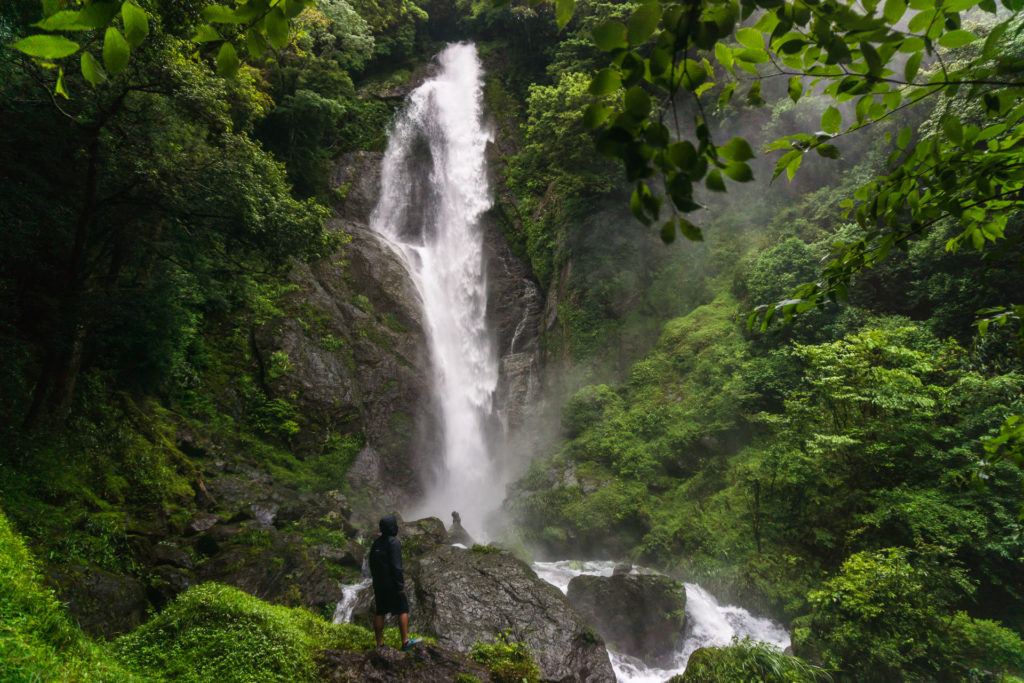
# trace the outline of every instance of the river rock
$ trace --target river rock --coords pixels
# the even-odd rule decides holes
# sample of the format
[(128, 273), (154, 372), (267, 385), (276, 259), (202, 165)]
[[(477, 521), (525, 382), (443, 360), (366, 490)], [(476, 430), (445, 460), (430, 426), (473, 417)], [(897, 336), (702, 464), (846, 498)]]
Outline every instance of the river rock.
[(609, 577), (583, 575), (573, 578), (569, 584), (567, 597), (572, 606), (601, 634), (612, 650), (641, 659), (650, 666), (666, 666), (671, 663), (674, 653), (681, 648), (684, 640), (686, 594), (683, 584), (665, 576), (649, 574), (620, 574)]
[(476, 680), (484, 683), (493, 680), (487, 670), (461, 653), (440, 646), (423, 644), (406, 654), (390, 648), (379, 648), (365, 652), (330, 650), (322, 654), (319, 663), (320, 680), (340, 683), (389, 682), (428, 683), (449, 683), (460, 680), (460, 676), (473, 677), (466, 680)]
[(477, 546), (468, 551), (444, 544), (420, 558), (415, 569), (415, 592), (420, 614), (414, 616), (417, 628), (437, 635), (439, 644), (467, 652), (475, 642), (489, 640), (505, 630), (528, 645), (540, 668), (542, 677), (546, 681), (615, 682), (615, 677), (601, 637), (587, 626), (558, 589), (538, 578), (528, 565), (507, 552), (490, 546)]

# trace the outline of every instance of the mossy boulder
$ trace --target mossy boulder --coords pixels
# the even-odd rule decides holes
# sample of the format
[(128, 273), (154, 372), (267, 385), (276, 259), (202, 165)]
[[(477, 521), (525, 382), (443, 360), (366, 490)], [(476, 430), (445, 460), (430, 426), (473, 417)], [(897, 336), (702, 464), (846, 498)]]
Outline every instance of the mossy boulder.
[(218, 681), (222, 683), (248, 681), (312, 681), (317, 679), (319, 654), (328, 649), (363, 650), (373, 647), (373, 635), (364, 628), (351, 625), (333, 625), (304, 609), (271, 605), (235, 588), (215, 583), (207, 583), (190, 589), (169, 604), (163, 611), (141, 627), (113, 642), (116, 652), (131, 668), (154, 678), (184, 681)]
[(415, 597), (419, 612), (412, 615), (416, 626), (436, 635), (440, 644), (462, 651), (469, 651), (476, 642), (508, 632), (516, 634), (535, 657), (543, 680), (568, 681), (611, 682), (615, 679), (603, 641), (578, 615), (558, 589), (538, 578), (528, 565), (508, 552), (492, 546), (474, 546), (470, 551), (443, 544), (416, 561), (415, 578)]
[(686, 596), (684, 586), (679, 582), (662, 575), (620, 573), (609, 577), (585, 575), (574, 577), (569, 584), (567, 597), (570, 603), (601, 635), (612, 650), (640, 659), (651, 666), (668, 666), (683, 643), (686, 620), (685, 616)]

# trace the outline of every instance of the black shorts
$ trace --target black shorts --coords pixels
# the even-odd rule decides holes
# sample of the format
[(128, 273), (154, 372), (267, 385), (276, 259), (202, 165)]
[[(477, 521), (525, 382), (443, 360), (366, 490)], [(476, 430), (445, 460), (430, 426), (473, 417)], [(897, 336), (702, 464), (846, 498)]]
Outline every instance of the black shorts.
[(375, 603), (375, 615), (382, 615), (388, 614), (397, 615), (409, 612), (409, 605), (408, 600), (405, 594), (396, 592), (379, 593), (375, 591), (374, 595)]

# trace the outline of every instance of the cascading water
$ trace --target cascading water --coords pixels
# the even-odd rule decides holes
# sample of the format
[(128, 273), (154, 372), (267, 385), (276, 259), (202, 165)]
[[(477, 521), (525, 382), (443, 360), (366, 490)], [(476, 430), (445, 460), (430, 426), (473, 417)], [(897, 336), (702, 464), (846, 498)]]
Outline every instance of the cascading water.
[(413, 516), (432, 515), (445, 519), (451, 510), (459, 510), (469, 532), (479, 539), (484, 537), (484, 520), (504, 498), (504, 480), (499, 463), (491, 456), (488, 429), (498, 377), (498, 360), (486, 314), (486, 288), (480, 215), (492, 206), (484, 152), (492, 136), (482, 123), (482, 72), (475, 45), (461, 43), (449, 45), (438, 57), (440, 72), (412, 92), (391, 133), (383, 162), (381, 195), (371, 218), (371, 228), (386, 237), (403, 256), (422, 299), (434, 373), (434, 387), (444, 433), (443, 462), (418, 508), (405, 511)]
[[(649, 667), (639, 660), (610, 651), (612, 666), (620, 683), (660, 683), (685, 670), (690, 655), (699, 647), (728, 645), (734, 637), (748, 638), (784, 649), (790, 646), (790, 634), (780, 625), (768, 619), (754, 616), (741, 607), (720, 604), (711, 594), (697, 584), (685, 583), (686, 596), (687, 634), (682, 647), (675, 655), (671, 668), (661, 669)], [(608, 561), (559, 561), (534, 563), (533, 567), (539, 577), (566, 593), (571, 579), (583, 574), (603, 576), (611, 576), (616, 563)], [(634, 572), (647, 570), (634, 568)]]

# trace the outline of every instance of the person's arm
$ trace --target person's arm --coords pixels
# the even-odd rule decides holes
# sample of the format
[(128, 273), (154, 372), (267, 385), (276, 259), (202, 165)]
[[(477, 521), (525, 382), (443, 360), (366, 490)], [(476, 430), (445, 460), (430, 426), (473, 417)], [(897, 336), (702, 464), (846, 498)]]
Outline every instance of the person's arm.
[(404, 591), (404, 575), (400, 540), (396, 538), (392, 537), (389, 547), (390, 555), (390, 566), (392, 578), (398, 591)]

